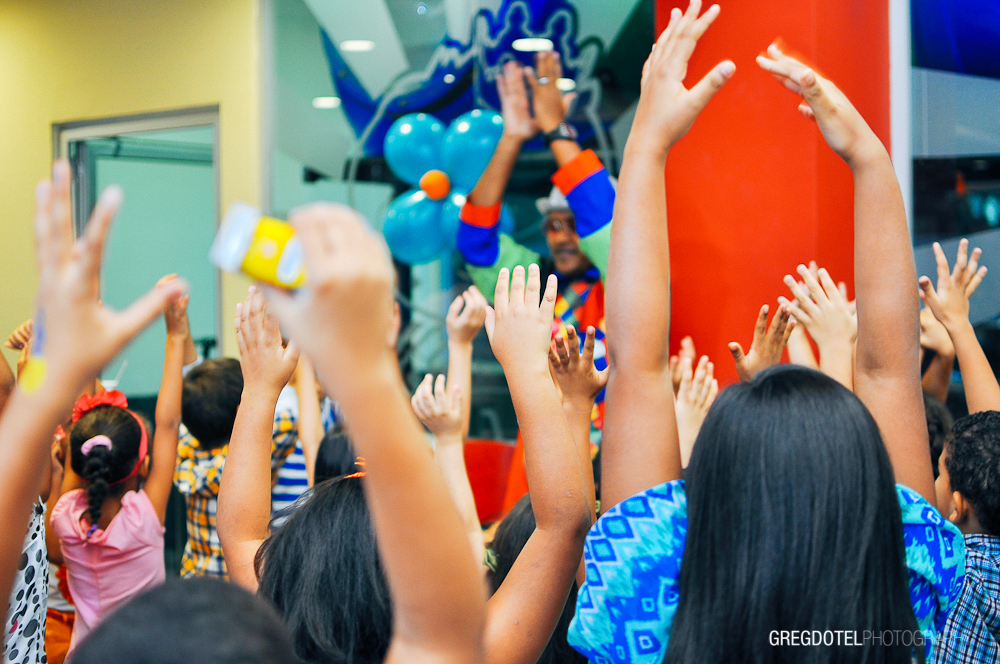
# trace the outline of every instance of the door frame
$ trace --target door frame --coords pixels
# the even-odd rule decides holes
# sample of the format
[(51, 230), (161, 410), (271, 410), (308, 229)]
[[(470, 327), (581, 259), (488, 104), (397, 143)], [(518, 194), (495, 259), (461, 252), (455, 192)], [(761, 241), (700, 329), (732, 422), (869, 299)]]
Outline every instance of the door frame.
[[(221, 203), (220, 194), (219, 151), (220, 139), (219, 104), (176, 109), (56, 123), (52, 124), (53, 159), (70, 158), (70, 144), (91, 139), (109, 138), (128, 133), (176, 129), (210, 125), (213, 129), (212, 163), (213, 167), (214, 207), (214, 220), (216, 232), (221, 221), (220, 210)], [(90, 159), (71, 159), (71, 190), (74, 218), (74, 229), (77, 236), (81, 234), (96, 202), (94, 188), (88, 166)], [(221, 353), (221, 341), (223, 337), (222, 292), (222, 275), (219, 269), (215, 267), (215, 334), (218, 341), (216, 351)]]

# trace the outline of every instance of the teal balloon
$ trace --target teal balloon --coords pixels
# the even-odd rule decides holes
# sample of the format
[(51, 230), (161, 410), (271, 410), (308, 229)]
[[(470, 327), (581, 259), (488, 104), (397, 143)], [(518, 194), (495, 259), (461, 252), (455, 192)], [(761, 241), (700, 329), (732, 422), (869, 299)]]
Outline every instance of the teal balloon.
[(383, 234), (394, 257), (401, 262), (413, 265), (428, 263), (440, 257), (441, 252), (447, 247), (441, 224), (442, 202), (429, 199), (423, 191), (416, 189), (404, 193), (395, 199), (387, 211), (383, 227)]
[(403, 115), (393, 123), (387, 133), (384, 142), (384, 154), (388, 164), (397, 177), (414, 186), (418, 185), (421, 177), (429, 170), (435, 169), (443, 170), (442, 145), (445, 134), (445, 126), (433, 116), (422, 113)]
[(453, 190), (462, 191), (469, 191), (473, 188), (489, 162), (503, 131), (502, 117), (494, 111), (476, 109), (460, 116), (453, 121), (444, 135), (442, 151), (444, 170), (451, 180)]
[(440, 219), (441, 229), (447, 248), (451, 249), (455, 249), (460, 220), (460, 214), (461, 208), (465, 201), (466, 196), (462, 193), (452, 192), (443, 202)]
[[(441, 226), (447, 248), (455, 249), (460, 221), (460, 212), (468, 194), (453, 192), (444, 201), (441, 213)], [(502, 206), (499, 222), (499, 232), (512, 236), (516, 229), (515, 220), (509, 208), (506, 204)]]

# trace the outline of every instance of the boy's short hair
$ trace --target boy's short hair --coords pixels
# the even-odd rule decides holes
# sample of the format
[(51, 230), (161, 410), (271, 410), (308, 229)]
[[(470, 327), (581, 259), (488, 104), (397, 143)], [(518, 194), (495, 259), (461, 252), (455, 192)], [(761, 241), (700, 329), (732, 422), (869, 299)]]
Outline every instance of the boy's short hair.
[(948, 444), (945, 461), (952, 491), (960, 493), (970, 504), (980, 524), (991, 535), (1000, 537), (1000, 411), (983, 411), (961, 418), (955, 422), (952, 438)]
[(936, 398), (924, 392), (924, 398), (925, 412), (929, 438), (933, 473), (936, 480), (939, 473), (939, 458), (944, 448), (945, 443), (954, 425), (954, 419), (946, 405)]
[(183, 382), (182, 405), (182, 423), (203, 448), (213, 449), (225, 445), (229, 440), (241, 398), (243, 386), (243, 378), (239, 361), (231, 358), (219, 358), (205, 361), (190, 370)]
[(284, 664), (297, 661), (286, 628), (274, 609), (263, 599), (234, 584), (205, 577), (187, 580), (172, 580), (134, 598), (118, 609), (91, 632), (74, 651), (74, 664), (103, 664), (110, 662), (125, 664)]

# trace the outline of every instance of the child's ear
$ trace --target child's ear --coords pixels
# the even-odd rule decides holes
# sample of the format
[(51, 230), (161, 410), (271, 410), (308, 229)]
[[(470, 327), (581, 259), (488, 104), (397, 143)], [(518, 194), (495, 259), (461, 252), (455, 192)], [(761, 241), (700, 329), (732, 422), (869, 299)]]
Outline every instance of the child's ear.
[(957, 525), (963, 525), (967, 523), (971, 515), (971, 507), (966, 499), (959, 492), (955, 491), (952, 495), (953, 510), (951, 514), (948, 519)]

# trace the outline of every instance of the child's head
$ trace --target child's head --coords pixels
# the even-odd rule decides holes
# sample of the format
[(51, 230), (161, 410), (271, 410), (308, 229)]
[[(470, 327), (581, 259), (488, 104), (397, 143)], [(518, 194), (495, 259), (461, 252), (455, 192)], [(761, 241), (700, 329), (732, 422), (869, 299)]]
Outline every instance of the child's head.
[(336, 427), (325, 433), (318, 450), (315, 465), (315, 484), (331, 479), (353, 474), (363, 469), (358, 463), (358, 458), (349, 438), (342, 428)]
[(243, 377), (239, 361), (231, 358), (221, 358), (204, 361), (190, 370), (184, 380), (182, 398), (182, 422), (202, 448), (214, 449), (225, 445), (230, 439), (243, 388)]
[[(495, 593), (507, 576), (528, 540), (535, 531), (536, 524), (529, 494), (525, 495), (515, 505), (499, 525), (494, 538), (489, 547), (494, 554), (495, 568), (490, 574), (489, 583), (491, 593)], [(577, 586), (574, 582), (557, 625), (537, 664), (571, 664), (575, 662), (585, 664), (588, 660), (568, 644), (567, 637), (568, 628), (575, 613), (577, 592)]]
[(923, 396), (930, 445), (932, 466), (935, 479), (939, 476), (939, 459), (944, 448), (945, 442), (951, 432), (954, 420), (946, 405), (939, 400), (925, 392)]
[(76, 649), (72, 660), (77, 664), (103, 664), (110, 661), (127, 664), (284, 664), (295, 661), (287, 630), (271, 606), (239, 586), (210, 578), (198, 578), (187, 580), (173, 580), (137, 596), (100, 623)]
[(1000, 536), (1000, 411), (984, 411), (971, 414), (956, 421), (939, 463), (940, 474), (936, 482), (938, 506), (943, 514), (960, 526), (963, 531), (971, 533), (980, 531), (993, 536)]
[[(686, 473), (688, 530), (680, 572), (680, 597), (666, 661), (771, 660), (766, 634), (771, 630), (844, 629), (917, 629), (907, 584), (901, 515), (891, 464), (876, 422), (860, 400), (841, 384), (817, 371), (784, 364), (760, 373), (752, 381), (727, 387), (710, 410), (696, 441)], [(887, 650), (883, 661), (910, 662), (909, 649)], [(862, 661), (865, 657), (830, 651), (831, 660)]]
[(293, 638), (297, 657), (306, 662), (327, 661), (383, 662), (392, 636), (392, 607), (387, 583), (382, 570), (373, 526), (363, 490), (361, 477), (346, 477), (317, 484), (308, 499), (290, 515), (287, 521), (266, 540), (257, 553), (255, 566), (259, 582), (258, 594), (271, 601), (285, 621)]
[[(100, 520), (103, 502), (109, 496), (120, 495), (143, 479), (148, 471), (148, 455), (149, 441), (148, 426), (140, 416), (120, 405), (111, 405), (100, 393), (96, 398), (104, 400), (104, 404), (95, 406), (82, 412), (78, 409), (75, 414), (80, 416), (70, 431), (70, 461), (73, 471), (85, 481), (88, 500), (88, 517), (94, 529)], [(124, 405), (123, 395), (120, 402)]]

